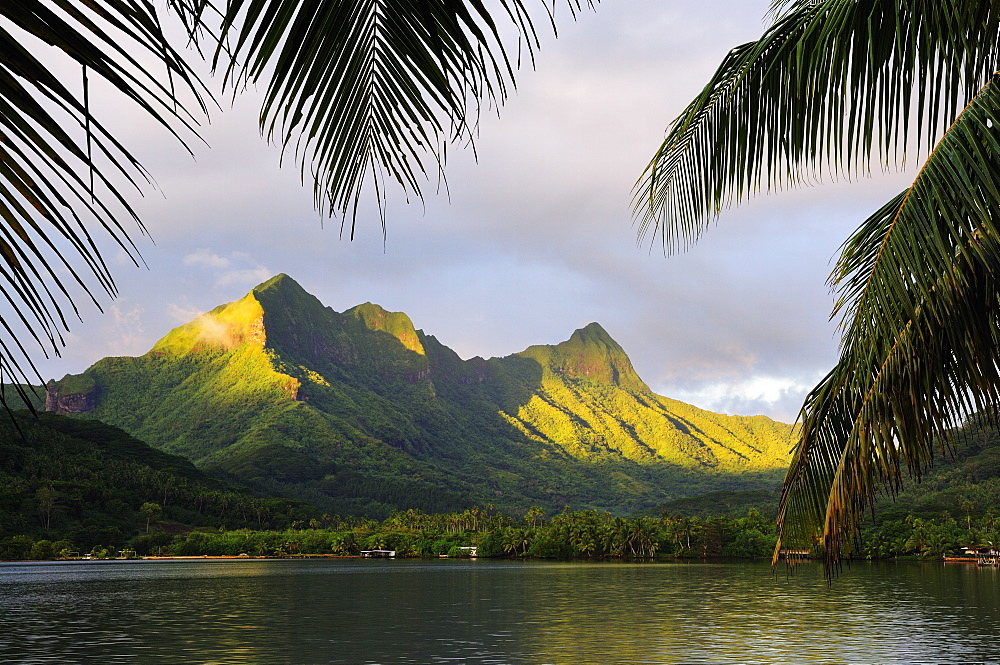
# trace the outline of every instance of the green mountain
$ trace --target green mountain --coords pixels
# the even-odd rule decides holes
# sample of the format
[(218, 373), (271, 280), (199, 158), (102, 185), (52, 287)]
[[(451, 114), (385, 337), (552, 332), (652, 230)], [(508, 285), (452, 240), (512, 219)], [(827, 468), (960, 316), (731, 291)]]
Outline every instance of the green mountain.
[(787, 466), (793, 428), (764, 417), (721, 416), (654, 394), (637, 375), (625, 351), (595, 322), (581, 329), (560, 345), (535, 346), (505, 358), (464, 360), (432, 336), (415, 329), (408, 316), (367, 303), (341, 313), (324, 306), (286, 275), (277, 275), (237, 301), (219, 307), (170, 332), (142, 357), (104, 358), (85, 372), (47, 385), (46, 410), (111, 422), (159, 449), (186, 456), (202, 468), (231, 476), (264, 492), (304, 498), (327, 510), (378, 515), (399, 508), (415, 507), (433, 511), (457, 510), (478, 502), (521, 510), (535, 504), (551, 509), (595, 507), (623, 513), (704, 491), (772, 487)]

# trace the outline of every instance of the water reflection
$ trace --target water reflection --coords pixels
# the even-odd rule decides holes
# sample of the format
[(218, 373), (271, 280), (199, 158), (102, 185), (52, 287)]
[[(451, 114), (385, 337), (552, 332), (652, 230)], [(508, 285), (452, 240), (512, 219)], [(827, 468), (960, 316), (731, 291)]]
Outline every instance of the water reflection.
[(27, 663), (529, 663), (533, 664), (846, 662), (850, 663), (999, 662), (998, 571), (958, 565), (854, 565), (830, 589), (817, 566), (801, 565), (791, 577), (764, 564), (653, 564), (420, 561), (229, 561), (0, 564), (0, 661)]
[[(959, 655), (974, 662), (998, 662), (996, 639), (1000, 631), (996, 571), (965, 567), (869, 565), (854, 566), (830, 589), (817, 566), (800, 566), (790, 578), (781, 571), (774, 577), (768, 567), (742, 564), (679, 564), (642, 568), (629, 568), (602, 575), (611, 581), (598, 592), (588, 595), (588, 603), (572, 604), (572, 592), (561, 582), (542, 585), (553, 613), (551, 625), (536, 631), (532, 651), (553, 654), (549, 662), (570, 664), (581, 650), (591, 655), (589, 662), (648, 663), (701, 662), (746, 663), (813, 662), (885, 663), (950, 662)], [(566, 583), (595, 586), (604, 571), (597, 569), (578, 572)]]

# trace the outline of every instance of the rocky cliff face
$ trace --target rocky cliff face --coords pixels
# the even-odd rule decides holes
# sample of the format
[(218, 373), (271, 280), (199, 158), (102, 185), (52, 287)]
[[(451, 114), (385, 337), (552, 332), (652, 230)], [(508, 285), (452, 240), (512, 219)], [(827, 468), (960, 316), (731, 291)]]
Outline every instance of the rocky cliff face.
[(96, 407), (98, 399), (98, 391), (93, 383), (82, 391), (73, 391), (73, 386), (67, 381), (68, 377), (59, 383), (51, 381), (46, 385), (45, 411), (49, 411), (61, 414), (80, 414), (90, 412)]

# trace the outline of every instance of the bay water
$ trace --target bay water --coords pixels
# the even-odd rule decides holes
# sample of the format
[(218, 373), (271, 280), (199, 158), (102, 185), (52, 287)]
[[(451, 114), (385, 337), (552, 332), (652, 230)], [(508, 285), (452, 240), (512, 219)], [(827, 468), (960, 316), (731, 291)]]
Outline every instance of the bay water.
[(1000, 663), (1000, 571), (965, 564), (856, 563), (846, 567), (830, 587), (817, 564), (801, 564), (791, 573), (763, 562), (680, 562), (658, 563), (324, 559), (316, 560), (205, 560), (0, 563), (0, 663), (387, 663), (603, 664), (632, 663)]

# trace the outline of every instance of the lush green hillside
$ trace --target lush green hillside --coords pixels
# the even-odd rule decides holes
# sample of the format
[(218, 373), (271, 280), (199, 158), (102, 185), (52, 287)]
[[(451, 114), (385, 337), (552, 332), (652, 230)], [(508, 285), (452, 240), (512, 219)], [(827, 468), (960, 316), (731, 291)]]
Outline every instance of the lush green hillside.
[(881, 521), (909, 516), (928, 518), (940, 517), (944, 511), (956, 516), (982, 518), (992, 513), (1000, 516), (1000, 432), (990, 421), (973, 419), (962, 428), (956, 431), (953, 450), (940, 449), (935, 465), (917, 482), (914, 478), (906, 481), (902, 492), (895, 499), (887, 498), (876, 504), (876, 520)]
[[(854, 555), (862, 558), (933, 557), (962, 554), (964, 548), (1000, 546), (1000, 432), (988, 419), (975, 419), (954, 432), (953, 449), (941, 448), (936, 464), (919, 480), (909, 477), (896, 497), (882, 497), (865, 523)], [(661, 516), (706, 518), (742, 516), (749, 509), (755, 509), (769, 524), (774, 522), (781, 488), (770, 491), (712, 492), (692, 497), (675, 499), (642, 513), (656, 518)]]
[(566, 505), (625, 513), (702, 491), (770, 487), (782, 475), (791, 445), (791, 427), (760, 417), (733, 417), (714, 414), (653, 394), (635, 372), (624, 350), (597, 324), (588, 325), (557, 346), (535, 346), (507, 358), (463, 360), (432, 336), (415, 329), (408, 317), (367, 303), (340, 314), (323, 305), (287, 276), (278, 275), (233, 304), (224, 305), (169, 333), (142, 358), (104, 358), (83, 374), (49, 383), (46, 408), (110, 422), (159, 448), (188, 457), (201, 467), (218, 470), (264, 491), (306, 498), (332, 512), (384, 515), (399, 507), (449, 512), (483, 502), (522, 511), (535, 503), (554, 511)]
[(896, 498), (885, 498), (876, 504), (873, 516), (864, 529), (859, 554), (879, 558), (910, 555), (931, 556), (960, 553), (960, 547), (1000, 547), (1000, 432), (990, 421), (974, 419), (956, 433), (954, 451), (942, 451), (934, 467), (918, 482), (912, 479), (905, 482), (903, 489)]
[(44, 386), (37, 386), (14, 384), (0, 384), (0, 395), (7, 410), (12, 411), (22, 409), (27, 409), (40, 412), (45, 410), (46, 390)]
[[(44, 413), (35, 418), (22, 411), (12, 419), (0, 417), (0, 558), (25, 558), (29, 553), (21, 550), (35, 541), (46, 543), (62, 542), (52, 554), (63, 548), (86, 552), (95, 546), (123, 547), (128, 544), (146, 549), (158, 539), (169, 544), (174, 533), (193, 527), (262, 528), (284, 528), (293, 522), (319, 517), (320, 513), (313, 507), (289, 500), (255, 498), (246, 491), (208, 477), (185, 458), (153, 449), (117, 428), (97, 421), (73, 419)], [(152, 522), (154, 535), (144, 535)]]

